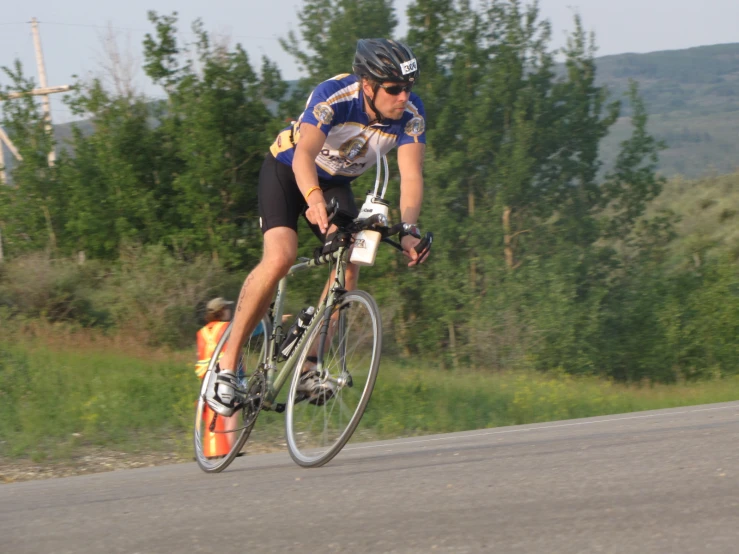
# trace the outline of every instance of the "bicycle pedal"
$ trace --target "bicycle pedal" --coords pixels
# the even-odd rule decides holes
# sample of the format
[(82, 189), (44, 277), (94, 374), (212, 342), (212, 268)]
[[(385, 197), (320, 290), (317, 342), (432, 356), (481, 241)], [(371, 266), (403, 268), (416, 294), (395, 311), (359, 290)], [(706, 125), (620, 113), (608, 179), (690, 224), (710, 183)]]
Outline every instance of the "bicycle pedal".
[(285, 403), (276, 403), (274, 407), (274, 411), (277, 413), (282, 413), (285, 411), (286, 405)]

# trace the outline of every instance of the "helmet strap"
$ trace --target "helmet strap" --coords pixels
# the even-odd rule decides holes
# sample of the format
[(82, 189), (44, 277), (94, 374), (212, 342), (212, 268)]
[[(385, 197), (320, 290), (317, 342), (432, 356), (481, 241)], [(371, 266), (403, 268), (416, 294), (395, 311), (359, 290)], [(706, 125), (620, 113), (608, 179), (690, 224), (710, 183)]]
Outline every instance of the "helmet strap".
[(366, 96), (369, 106), (372, 110), (374, 112), (377, 123), (383, 123), (384, 117), (382, 113), (376, 108), (374, 101), (374, 96), (377, 94), (380, 87), (380, 83), (375, 83), (372, 88), (373, 92), (373, 97)]

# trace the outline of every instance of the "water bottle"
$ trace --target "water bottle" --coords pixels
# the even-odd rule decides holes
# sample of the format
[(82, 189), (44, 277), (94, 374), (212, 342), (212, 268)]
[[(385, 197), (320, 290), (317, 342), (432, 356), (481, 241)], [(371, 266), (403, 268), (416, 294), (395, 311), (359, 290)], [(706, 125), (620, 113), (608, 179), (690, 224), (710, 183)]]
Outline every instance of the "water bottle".
[[(381, 234), (373, 230), (363, 230), (356, 234), (355, 239), (350, 258), (350, 262), (362, 266), (370, 266), (374, 264), (378, 246), (381, 240)], [(362, 220), (376, 214), (382, 214), (387, 217), (389, 203), (382, 198), (375, 196), (371, 193), (368, 193), (359, 215), (358, 219)]]
[(292, 325), (287, 332), (286, 336), (280, 346), (280, 353), (285, 358), (289, 357), (298, 340), (312, 320), (315, 310), (314, 306), (311, 306), (302, 310), (301, 311)]

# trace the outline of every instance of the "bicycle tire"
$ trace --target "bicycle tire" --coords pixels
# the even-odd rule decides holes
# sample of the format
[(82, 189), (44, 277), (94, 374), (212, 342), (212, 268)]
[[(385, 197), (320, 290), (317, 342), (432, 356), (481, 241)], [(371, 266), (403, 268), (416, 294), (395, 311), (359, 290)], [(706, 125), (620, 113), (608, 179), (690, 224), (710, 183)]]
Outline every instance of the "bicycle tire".
[[(229, 418), (237, 418), (233, 423), (237, 427), (232, 431), (219, 431), (215, 434), (207, 432), (210, 425), (214, 423), (214, 419), (223, 416), (216, 416), (207, 407), (205, 396), (208, 380), (226, 344), (231, 332), (232, 324), (229, 325), (214, 351), (209, 368), (204, 377), (196, 407), (194, 432), (193, 436), (196, 462), (205, 473), (218, 473), (224, 470), (239, 454), (247, 440), (256, 422), (259, 409), (254, 414), (254, 402), (245, 404)], [(266, 360), (266, 348), (271, 332), (271, 323), (265, 316), (261, 321), (262, 333), (255, 331), (245, 342), (238, 364), (236, 373), (247, 387), (254, 387), (259, 379), (263, 380), (263, 375), (258, 371)], [(204, 440), (215, 440), (217, 433), (239, 433), (231, 444), (227, 454), (218, 456), (207, 456)], [(203, 414), (207, 414), (208, 420)]]
[[(286, 431), (288, 450), (293, 460), (302, 467), (319, 467), (333, 459), (350, 439), (357, 427), (368, 405), (375, 383), (379, 368), (382, 344), (380, 311), (373, 297), (364, 291), (350, 291), (343, 294), (332, 308), (328, 333), (323, 322), (316, 326), (301, 349), (289, 392), (286, 409)], [(320, 398), (300, 400), (299, 384), (303, 369), (309, 362), (307, 357), (315, 355), (321, 335), (327, 340), (323, 358), (324, 377), (335, 384), (335, 391), (329, 399), (324, 401)]]

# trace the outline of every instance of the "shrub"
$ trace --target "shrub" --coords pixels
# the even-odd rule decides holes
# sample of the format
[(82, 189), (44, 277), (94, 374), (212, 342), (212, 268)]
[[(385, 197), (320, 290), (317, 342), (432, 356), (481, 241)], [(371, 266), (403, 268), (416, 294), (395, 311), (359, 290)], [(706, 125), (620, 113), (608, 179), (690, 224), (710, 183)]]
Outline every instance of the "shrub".
[(72, 260), (55, 258), (47, 252), (38, 252), (20, 257), (0, 266), (0, 321), (39, 319), (54, 323), (67, 323), (84, 327), (97, 327), (132, 336), (144, 344), (155, 346), (189, 347), (193, 344), (195, 331), (202, 323), (202, 309), (210, 297), (220, 295), (235, 298), (244, 275), (228, 275), (220, 265), (204, 257), (187, 260), (177, 257), (160, 246), (128, 247), (117, 262), (88, 262), (80, 264)]
[(92, 262), (81, 265), (69, 259), (56, 259), (47, 252), (35, 252), (17, 258), (4, 264), (0, 277), (0, 306), (5, 306), (9, 315), (21, 315), (32, 318), (45, 318), (53, 322), (76, 321), (86, 326), (107, 325), (110, 321), (106, 310), (102, 307), (95, 306), (93, 297), (95, 292), (101, 285), (105, 272), (100, 264)]
[(227, 274), (218, 264), (204, 257), (198, 257), (189, 261), (174, 256), (161, 246), (130, 247), (125, 250), (99, 300), (107, 305), (115, 325), (119, 331), (137, 336), (150, 345), (167, 345), (175, 347), (185, 347), (193, 343), (196, 330), (203, 323), (198, 312), (212, 295), (221, 294), (229, 281)]

